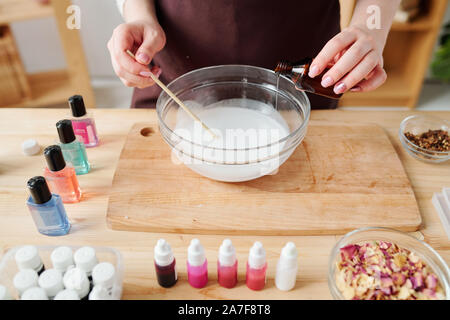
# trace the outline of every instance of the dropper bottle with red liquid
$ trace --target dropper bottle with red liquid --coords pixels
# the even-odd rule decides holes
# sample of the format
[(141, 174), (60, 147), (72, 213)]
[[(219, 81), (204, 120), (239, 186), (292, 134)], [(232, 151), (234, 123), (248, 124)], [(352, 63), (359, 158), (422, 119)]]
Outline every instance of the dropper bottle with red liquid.
[(250, 250), (247, 264), (246, 281), (247, 287), (253, 290), (261, 290), (264, 288), (266, 281), (266, 271), (267, 269), (266, 254), (262, 244), (263, 243), (256, 241)]
[(228, 288), (233, 288), (237, 283), (238, 263), (237, 261), (235, 248), (233, 246), (231, 240), (225, 239), (219, 249), (219, 255), (217, 264), (218, 280), (219, 284), (223, 287)]
[(278, 74), (286, 77), (293, 81), (297, 90), (304, 91), (323, 96), (334, 99), (339, 99), (343, 94), (336, 94), (333, 90), (333, 86), (325, 88), (321, 85), (321, 80), (323, 76), (330, 68), (327, 68), (319, 75), (313, 78), (309, 77), (308, 73), (312, 62), (312, 58), (306, 58), (300, 61), (296, 62), (279, 61), (274, 71)]
[(168, 242), (163, 239), (159, 239), (154, 249), (154, 261), (157, 278), (159, 284), (163, 287), (168, 288), (173, 286), (177, 281), (176, 261), (173, 254), (172, 250)]

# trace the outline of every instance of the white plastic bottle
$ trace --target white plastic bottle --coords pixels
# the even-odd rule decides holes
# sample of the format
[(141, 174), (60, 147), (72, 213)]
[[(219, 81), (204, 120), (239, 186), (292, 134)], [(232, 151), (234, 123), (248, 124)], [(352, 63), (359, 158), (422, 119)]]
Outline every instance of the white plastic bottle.
[(54, 300), (80, 300), (80, 299), (76, 291), (72, 289), (66, 289), (61, 291), (55, 296)]
[(89, 295), (89, 300), (111, 300), (112, 298), (107, 289), (104, 287), (100, 285), (95, 285), (91, 291)]
[(91, 247), (85, 246), (75, 251), (74, 256), (74, 261), (77, 268), (79, 268), (85, 272), (91, 282), (92, 282), (92, 271), (96, 264), (98, 264), (98, 258), (97, 260), (95, 249)]
[(75, 267), (68, 270), (65, 274), (63, 278), (63, 282), (66, 289), (70, 289), (75, 290), (81, 300), (87, 300), (90, 288), (90, 283), (86, 274), (85, 271), (77, 267)]
[(63, 278), (61, 272), (55, 269), (48, 269), (41, 274), (38, 281), (39, 286), (43, 289), (44, 289), (47, 295), (50, 299), (54, 298), (58, 293), (64, 289), (63, 282)]
[(31, 245), (27, 245), (20, 248), (15, 254), (15, 258), (17, 265), (20, 270), (28, 269), (32, 269), (36, 271), (40, 275), (45, 269), (39, 254), (37, 247)]
[(115, 274), (116, 274), (114, 265), (108, 262), (103, 262), (98, 264), (93, 268), (92, 275), (94, 286), (100, 286), (106, 289), (109, 295), (113, 294), (112, 293), (113, 288), (115, 280)]
[(59, 271), (64, 275), (65, 272), (70, 268), (74, 266), (73, 253), (72, 249), (70, 247), (64, 246), (60, 246), (53, 250), (51, 254), (51, 259), (54, 269), (58, 270)]
[(288, 291), (295, 287), (296, 281), (297, 276), (298, 264), (297, 260), (298, 254), (297, 248), (293, 242), (288, 242), (284, 247), (281, 252), (280, 258), (277, 265), (275, 280), (276, 287), (280, 290), (284, 291)]
[(15, 288), (16, 288), (20, 296), (28, 289), (33, 287), (37, 287), (38, 285), (38, 277), (39, 277), (36, 271), (32, 269), (24, 269), (20, 271), (14, 276), (13, 280), (13, 284)]
[(34, 287), (28, 289), (22, 294), (21, 299), (22, 300), (49, 300), (44, 289), (39, 287)]

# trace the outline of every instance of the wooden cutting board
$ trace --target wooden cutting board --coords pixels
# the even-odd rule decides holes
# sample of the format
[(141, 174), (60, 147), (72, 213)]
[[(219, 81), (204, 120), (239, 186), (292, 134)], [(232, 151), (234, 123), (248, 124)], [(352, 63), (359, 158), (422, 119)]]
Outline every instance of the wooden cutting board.
[(416, 231), (421, 224), (421, 218), (412, 188), (401, 163), (387, 135), (380, 126), (369, 124), (351, 124), (311, 121), (304, 141), (281, 167), (276, 175), (265, 176), (248, 182), (230, 183), (214, 181), (199, 175), (181, 164), (174, 164), (171, 159), (171, 150), (163, 140), (157, 128), (146, 123), (136, 123), (128, 135), (114, 176), (107, 214), (108, 225), (115, 230), (207, 234), (276, 235), (304, 235), (341, 234), (360, 227), (373, 226), (384, 226), (406, 231)]

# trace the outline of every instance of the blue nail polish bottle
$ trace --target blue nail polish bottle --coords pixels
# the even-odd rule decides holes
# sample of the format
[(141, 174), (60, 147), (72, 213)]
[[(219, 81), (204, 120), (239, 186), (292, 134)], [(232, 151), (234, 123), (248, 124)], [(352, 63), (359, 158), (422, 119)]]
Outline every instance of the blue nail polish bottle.
[(71, 120), (60, 120), (56, 125), (60, 141), (60, 145), (65, 161), (71, 164), (74, 168), (77, 175), (80, 175), (88, 173), (90, 169), (90, 165), (88, 160), (85, 147), (83, 143), (76, 140)]
[(64, 207), (61, 199), (59, 195), (50, 193), (48, 186), (44, 177), (39, 176), (28, 179), (27, 185), (30, 195), (27, 201), (27, 205), (30, 211), (37, 228), (40, 233), (49, 236), (58, 236), (67, 234), (71, 227)]

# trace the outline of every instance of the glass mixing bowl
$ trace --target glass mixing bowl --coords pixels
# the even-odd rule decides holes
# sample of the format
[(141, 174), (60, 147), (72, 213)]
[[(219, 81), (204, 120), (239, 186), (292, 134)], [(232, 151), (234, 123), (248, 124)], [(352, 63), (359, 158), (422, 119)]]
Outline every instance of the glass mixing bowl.
[(333, 248), (329, 259), (328, 284), (331, 293), (334, 299), (339, 300), (345, 300), (336, 283), (337, 268), (336, 264), (341, 258), (340, 249), (348, 245), (368, 242), (373, 241), (385, 241), (393, 243), (414, 253), (426, 263), (434, 272), (437, 276), (444, 290), (446, 300), (450, 300), (450, 270), (446, 263), (442, 258), (431, 246), (424, 242), (415, 238), (409, 234), (389, 228), (377, 227), (366, 227), (357, 229), (348, 233), (339, 240)]
[[(310, 103), (305, 93), (295, 89), (294, 84), (288, 79), (282, 76), (278, 78), (276, 73), (268, 69), (243, 65), (222, 65), (198, 69), (185, 74), (171, 82), (168, 86), (200, 119), (206, 119), (206, 115), (214, 112), (214, 108), (232, 108), (227, 121), (233, 123), (234, 129), (242, 123), (245, 116), (250, 114), (267, 120), (283, 130), (278, 131), (279, 136), (261, 138), (259, 130), (246, 128), (238, 134), (234, 130), (232, 139), (253, 139), (252, 134), (257, 136), (256, 144), (217, 144), (211, 136), (207, 137), (199, 124), (194, 122), (179, 105), (163, 91), (158, 98), (156, 107), (159, 123), (159, 128), (164, 140), (168, 143), (177, 159), (199, 174), (215, 180), (231, 182), (246, 181), (277, 172), (279, 166), (285, 162), (305, 137), (310, 115)], [(190, 121), (199, 127), (200, 140), (183, 133), (182, 124)], [(223, 119), (209, 119), (205, 122), (215, 133), (219, 132), (214, 129), (215, 124), (220, 124)], [(226, 142), (230, 135), (217, 135)]]

